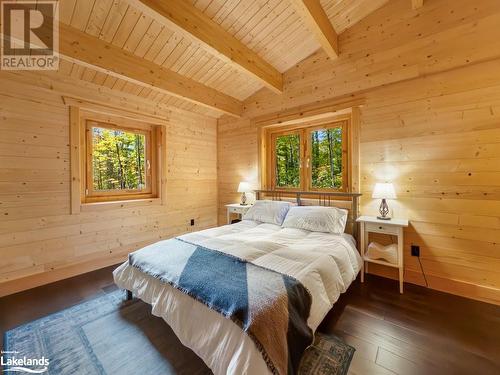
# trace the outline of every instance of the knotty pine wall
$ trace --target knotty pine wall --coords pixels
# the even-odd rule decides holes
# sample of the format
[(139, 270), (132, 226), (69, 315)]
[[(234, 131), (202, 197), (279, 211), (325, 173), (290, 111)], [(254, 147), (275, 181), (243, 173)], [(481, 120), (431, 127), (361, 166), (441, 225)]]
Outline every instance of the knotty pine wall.
[[(185, 112), (168, 112), (159, 108), (150, 108), (148, 103), (135, 100), (133, 96), (114, 98), (112, 92), (62, 79), (55, 73), (12, 73), (0, 72), (0, 295), (81, 273), (125, 260), (128, 253), (147, 244), (192, 230), (198, 230), (216, 225), (217, 195), (217, 183), (216, 120)], [(130, 204), (114, 209), (105, 208), (75, 215), (70, 214), (69, 109), (63, 104), (60, 89), (66, 94), (78, 95), (104, 103), (118, 105), (134, 110), (140, 107), (168, 116), (167, 149), (168, 156), (167, 201), (165, 206), (145, 202)], [(195, 227), (190, 226), (190, 218), (195, 218)]]
[[(500, 303), (500, 30), (500, 2), (487, 0), (473, 1), (458, 0), (453, 2), (441, 0), (426, 1), (422, 10), (412, 11), (407, 0), (393, 0), (340, 36), (341, 56), (332, 62), (320, 51), (285, 73), (285, 93), (280, 97), (263, 90), (247, 100), (245, 118), (238, 120), (223, 118), (219, 120), (218, 132), (219, 184), (219, 224), (225, 221), (224, 204), (237, 201), (239, 196), (235, 191), (240, 180), (257, 181), (257, 130), (251, 118), (346, 95), (366, 99), (361, 111), (361, 191), (363, 195), (361, 208), (362, 214), (376, 214), (379, 202), (370, 198), (374, 182), (388, 180), (394, 181), (399, 199), (390, 203), (395, 216), (409, 217), (411, 224), (405, 232), (405, 280), (423, 286), (424, 282), (417, 258), (409, 256), (411, 243), (421, 246), (421, 259), (429, 287), (489, 302)], [(396, 277), (390, 269), (370, 265), (370, 272)]]

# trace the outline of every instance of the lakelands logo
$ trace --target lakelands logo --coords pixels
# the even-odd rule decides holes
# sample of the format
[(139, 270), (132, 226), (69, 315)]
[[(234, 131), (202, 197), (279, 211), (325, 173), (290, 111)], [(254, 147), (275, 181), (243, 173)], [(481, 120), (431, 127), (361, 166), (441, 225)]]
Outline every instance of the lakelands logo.
[(0, 69), (7, 70), (57, 70), (59, 66), (58, 48), (59, 44), (59, 29), (57, 0), (20, 1), (2, 0), (1, 5), (1, 40)]
[(4, 373), (15, 372), (21, 372), (35, 374), (41, 374), (47, 372), (49, 364), (49, 360), (43, 356), (38, 358), (31, 358), (24, 356), (18, 358), (19, 352), (13, 351), (1, 351), (0, 364), (2, 368)]

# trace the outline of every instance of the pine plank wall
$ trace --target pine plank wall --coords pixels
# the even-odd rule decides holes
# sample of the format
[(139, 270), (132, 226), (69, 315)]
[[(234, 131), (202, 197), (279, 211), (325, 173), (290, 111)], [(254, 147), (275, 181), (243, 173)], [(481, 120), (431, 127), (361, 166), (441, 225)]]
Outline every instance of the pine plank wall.
[[(348, 95), (366, 100), (361, 110), (361, 190), (363, 194), (361, 210), (364, 214), (375, 214), (380, 203), (370, 198), (375, 181), (392, 180), (396, 186), (399, 199), (392, 204), (395, 216), (406, 216), (412, 221), (405, 233), (405, 280), (423, 285), (424, 281), (417, 258), (410, 256), (410, 244), (420, 245), (422, 265), (430, 287), (473, 298), (500, 303), (500, 30), (500, 2), (494, 0), (466, 1), (429, 0), (418, 12), (412, 10), (404, 0), (393, 0), (339, 36), (341, 55), (333, 62), (322, 52), (316, 53), (285, 73), (285, 92), (280, 98), (263, 90), (247, 100), (244, 119), (221, 118), (218, 129), (219, 195), (219, 224), (225, 221), (225, 204), (239, 200), (235, 189), (240, 180), (258, 181), (258, 161), (257, 130), (252, 118), (314, 103)], [(370, 272), (396, 276), (386, 269), (370, 264)]]
[[(0, 73), (0, 295), (9, 293), (120, 262), (125, 260), (129, 252), (153, 242), (186, 232), (216, 226), (217, 188), (216, 120), (187, 112), (169, 112), (128, 95), (119, 96), (103, 87), (98, 92), (94, 86), (62, 80), (57, 73)], [(62, 101), (62, 94), (73, 94), (115, 106), (167, 116), (167, 205), (144, 202), (70, 215), (69, 109)], [(195, 219), (195, 226), (190, 226), (190, 218)]]
[[(340, 35), (340, 57), (332, 62), (321, 50), (284, 73), (284, 94), (279, 96), (265, 89), (246, 99), (244, 116), (237, 120), (224, 116), (220, 120), (181, 110), (175, 111), (135, 95), (132, 86), (128, 94), (54, 73), (0, 73), (0, 295), (122, 261), (128, 252), (158, 239), (225, 223), (225, 204), (238, 202), (237, 183), (242, 180), (258, 181), (257, 130), (253, 121), (255, 117), (347, 96), (365, 100), (361, 110), (361, 171), (362, 213), (375, 214), (378, 203), (370, 198), (374, 181), (389, 179), (395, 183), (399, 198), (392, 205), (395, 215), (408, 216), (412, 223), (405, 233), (405, 279), (416, 284), (424, 284), (419, 264), (409, 253), (411, 243), (421, 245), (421, 259), (429, 287), (500, 304), (500, 27), (500, 2), (496, 0), (429, 0), (417, 11), (412, 10), (408, 0), (392, 0)], [(168, 118), (167, 206), (145, 203), (114, 209), (70, 214), (69, 116), (61, 95), (80, 97), (115, 106), (163, 115)], [(370, 265), (370, 272), (387, 274), (387, 270)], [(78, 76), (78, 69), (64, 63), (63, 68)], [(197, 220), (194, 227), (188, 226), (191, 218)]]

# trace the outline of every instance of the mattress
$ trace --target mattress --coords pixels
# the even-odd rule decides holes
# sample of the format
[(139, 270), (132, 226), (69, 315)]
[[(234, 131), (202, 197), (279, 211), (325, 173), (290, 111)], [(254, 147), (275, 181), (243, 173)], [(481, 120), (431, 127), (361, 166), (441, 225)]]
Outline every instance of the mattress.
[[(351, 235), (313, 232), (247, 220), (238, 223), (187, 234), (179, 237), (183, 240), (227, 253), (296, 278), (311, 292), (312, 302), (308, 324), (314, 332), (341, 294), (345, 292), (357, 275), (361, 267), (361, 259), (356, 249), (355, 242)], [(114, 271), (115, 282), (120, 287), (132, 291), (138, 298), (152, 305), (152, 313), (164, 319), (172, 328), (183, 344), (191, 349), (202, 358), (215, 374), (267, 374), (269, 370), (253, 341), (235, 323), (190, 297), (129, 265), (126, 261)], [(151, 246), (162, 246), (161, 241)]]

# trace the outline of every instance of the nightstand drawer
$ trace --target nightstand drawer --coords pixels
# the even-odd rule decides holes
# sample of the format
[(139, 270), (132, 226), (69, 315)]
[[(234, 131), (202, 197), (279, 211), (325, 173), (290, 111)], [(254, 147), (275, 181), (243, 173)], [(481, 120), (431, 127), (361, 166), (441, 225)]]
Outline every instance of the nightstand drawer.
[(365, 230), (368, 232), (382, 233), (385, 234), (397, 235), (399, 230), (399, 227), (390, 225), (374, 223), (365, 223)]
[(228, 212), (233, 213), (243, 214), (251, 207), (228, 207)]

